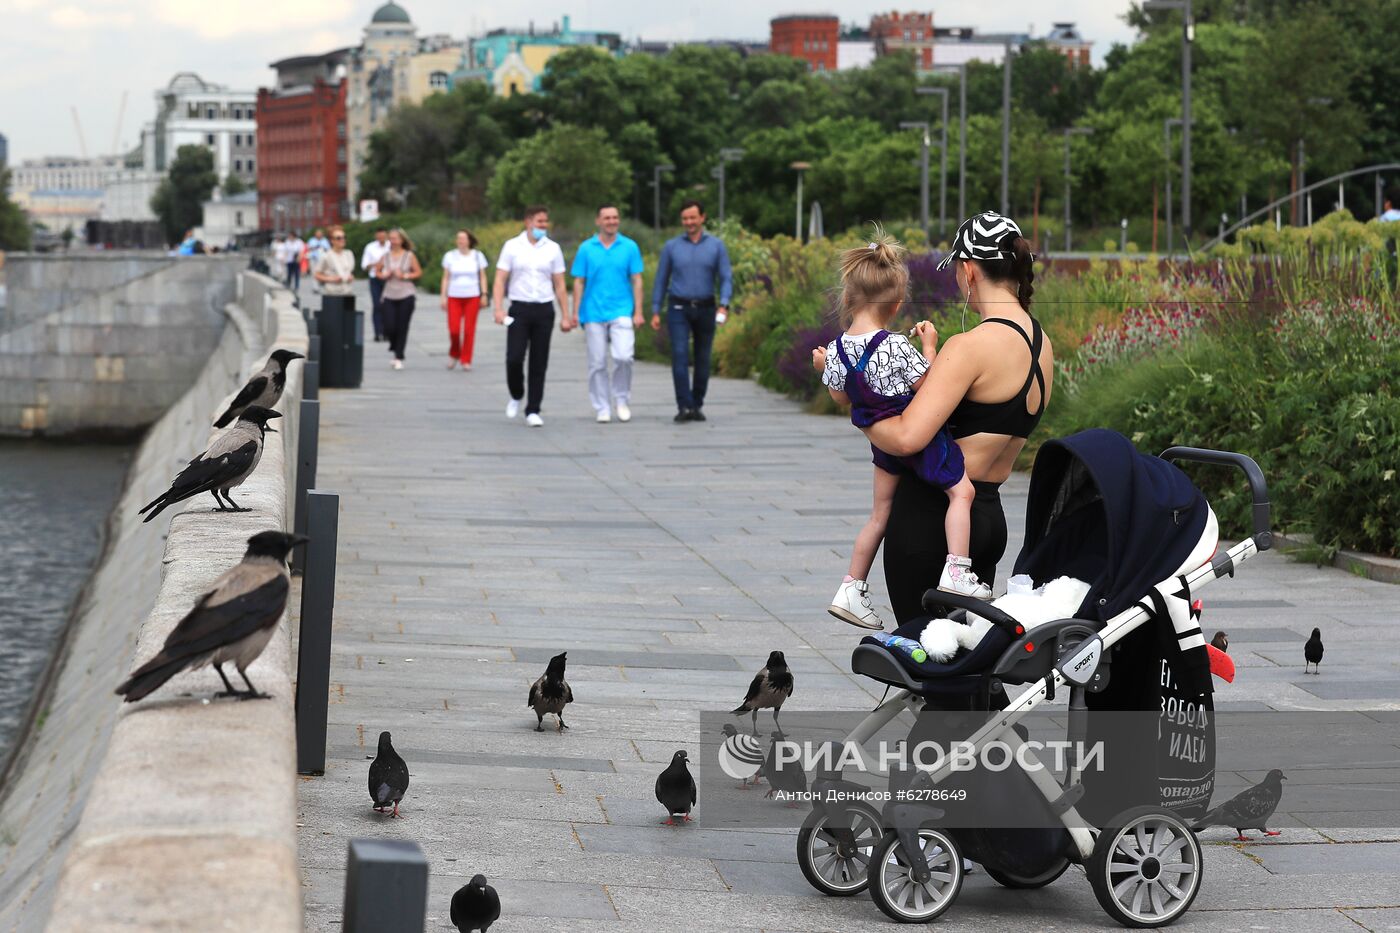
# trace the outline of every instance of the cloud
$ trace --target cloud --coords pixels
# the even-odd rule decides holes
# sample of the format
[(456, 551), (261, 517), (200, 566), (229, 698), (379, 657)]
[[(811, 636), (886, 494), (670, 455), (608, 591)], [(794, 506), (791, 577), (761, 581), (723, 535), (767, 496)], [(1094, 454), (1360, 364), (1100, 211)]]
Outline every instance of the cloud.
[(114, 10), (109, 12), (88, 10), (72, 6), (63, 6), (50, 11), (48, 16), (50, 24), (57, 29), (80, 31), (104, 28), (133, 26), (136, 16), (128, 10)]
[(186, 0), (151, 0), (151, 14), (160, 22), (191, 31), (206, 39), (224, 39), (241, 36), (286, 32), (292, 30), (333, 27), (342, 22), (349, 23), (356, 15), (356, 11), (348, 6), (335, 8), (330, 5), (311, 3), (288, 3), (284, 0), (241, 0), (237, 3), (194, 4)]

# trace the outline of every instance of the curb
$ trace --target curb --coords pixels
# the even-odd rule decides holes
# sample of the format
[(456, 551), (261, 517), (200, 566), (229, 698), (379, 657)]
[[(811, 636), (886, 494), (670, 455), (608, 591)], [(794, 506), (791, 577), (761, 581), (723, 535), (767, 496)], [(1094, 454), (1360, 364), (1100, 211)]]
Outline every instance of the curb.
[[(1348, 550), (1338, 550), (1331, 563), (1332, 566), (1369, 579), (1390, 584), (1400, 584), (1400, 559), (1389, 558)], [(1293, 549), (1312, 546), (1314, 542), (1311, 535), (1306, 534), (1286, 535), (1275, 532), (1274, 539), (1282, 549)]]

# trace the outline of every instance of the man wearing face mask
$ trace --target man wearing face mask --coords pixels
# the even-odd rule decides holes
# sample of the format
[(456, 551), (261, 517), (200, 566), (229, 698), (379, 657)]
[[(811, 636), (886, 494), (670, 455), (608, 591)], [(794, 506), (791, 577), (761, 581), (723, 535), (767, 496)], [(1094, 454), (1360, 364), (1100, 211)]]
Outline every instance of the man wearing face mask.
[[(521, 399), (525, 399), (526, 423), (533, 428), (543, 426), (543, 420), (540, 414), (556, 300), (562, 313), (561, 330), (566, 332), (573, 328), (564, 283), (565, 262), (560, 246), (548, 237), (549, 215), (547, 206), (530, 206), (524, 212), (524, 232), (504, 244), (497, 261), (497, 271), (493, 291), (496, 324), (508, 324), (506, 360), (506, 373), (510, 399), (506, 408), (506, 417), (513, 418), (519, 414)], [(528, 396), (526, 392), (525, 364), (528, 353)], [(505, 301), (508, 297), (510, 304), (508, 314)]]

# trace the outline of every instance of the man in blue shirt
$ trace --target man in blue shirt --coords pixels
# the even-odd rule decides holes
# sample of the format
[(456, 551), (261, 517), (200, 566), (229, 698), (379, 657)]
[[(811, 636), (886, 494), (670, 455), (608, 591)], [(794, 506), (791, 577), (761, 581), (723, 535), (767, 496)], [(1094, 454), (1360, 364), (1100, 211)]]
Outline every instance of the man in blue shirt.
[[(706, 421), (702, 410), (708, 383), (712, 343), (717, 324), (722, 324), (727, 315), (732, 292), (732, 276), (729, 256), (722, 241), (704, 231), (705, 215), (701, 203), (691, 199), (683, 205), (680, 220), (685, 232), (666, 243), (661, 253), (654, 287), (652, 327), (659, 330), (661, 307), (666, 300), (668, 329), (671, 339), (673, 378), (678, 410), (675, 422)], [(689, 371), (691, 335), (694, 339), (694, 375), (692, 384)], [(716, 302), (716, 281), (720, 293)]]
[[(573, 314), (565, 313), (564, 331), (582, 322), (587, 342), (589, 370), (589, 394), (599, 423), (609, 423), (614, 403), (619, 422), (630, 421), (630, 389), (635, 342), (635, 328), (643, 323), (642, 286), (643, 261), (636, 242), (619, 233), (620, 215), (616, 206), (609, 204), (599, 208), (595, 220), (599, 232), (579, 246), (570, 274), (574, 277)], [(608, 370), (609, 354), (614, 362), (610, 381)]]

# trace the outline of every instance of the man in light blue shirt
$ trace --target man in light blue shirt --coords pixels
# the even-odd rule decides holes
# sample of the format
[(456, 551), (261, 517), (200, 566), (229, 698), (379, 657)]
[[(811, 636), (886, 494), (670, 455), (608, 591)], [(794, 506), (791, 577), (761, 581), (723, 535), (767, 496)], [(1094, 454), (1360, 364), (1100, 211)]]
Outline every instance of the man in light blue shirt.
[[(643, 324), (642, 297), (642, 256), (635, 241), (619, 233), (620, 215), (616, 206), (609, 204), (599, 208), (595, 220), (599, 232), (580, 246), (573, 263), (573, 313), (565, 315), (564, 331), (581, 323), (585, 332), (588, 352), (590, 397), (599, 423), (610, 422), (614, 404), (619, 422), (631, 421), (630, 390), (635, 343), (635, 328)], [(608, 369), (609, 355), (613, 365), (610, 379)]]
[[(673, 380), (678, 409), (675, 422), (706, 421), (702, 410), (708, 384), (711, 350), (716, 327), (726, 319), (732, 292), (732, 276), (729, 256), (723, 242), (704, 231), (705, 215), (701, 203), (692, 199), (683, 205), (680, 220), (685, 232), (666, 243), (660, 256), (654, 289), (652, 327), (659, 330), (661, 307), (666, 300), (668, 330), (671, 337)], [(692, 383), (689, 371), (691, 335), (694, 339), (694, 377)]]

